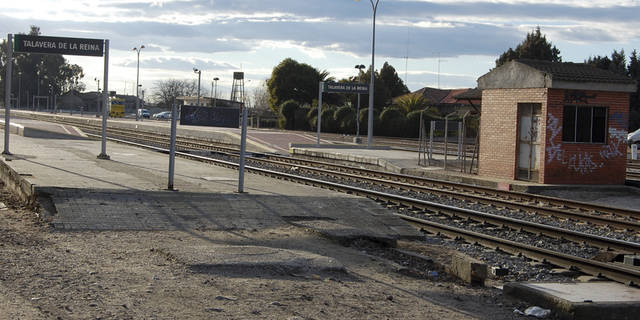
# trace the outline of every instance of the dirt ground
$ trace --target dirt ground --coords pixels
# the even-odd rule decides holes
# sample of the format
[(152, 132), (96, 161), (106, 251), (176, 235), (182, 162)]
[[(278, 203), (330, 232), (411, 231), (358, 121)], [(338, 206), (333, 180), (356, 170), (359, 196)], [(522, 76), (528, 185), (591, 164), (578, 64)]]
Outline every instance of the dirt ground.
[[(0, 211), (0, 319), (510, 319), (520, 317), (513, 314), (513, 309), (522, 305), (502, 297), (500, 290), (492, 288), (471, 288), (444, 275), (424, 277), (424, 266), (373, 254), (365, 248), (344, 247), (294, 226), (273, 230), (238, 230), (223, 232), (203, 231), (121, 232), (60, 232), (51, 228), (31, 211), (21, 206), (3, 191), (0, 200), (8, 206)], [(192, 247), (214, 245), (251, 245), (301, 250), (333, 258), (344, 265), (346, 271), (299, 274), (268, 268), (221, 270), (194, 269), (167, 254)]]

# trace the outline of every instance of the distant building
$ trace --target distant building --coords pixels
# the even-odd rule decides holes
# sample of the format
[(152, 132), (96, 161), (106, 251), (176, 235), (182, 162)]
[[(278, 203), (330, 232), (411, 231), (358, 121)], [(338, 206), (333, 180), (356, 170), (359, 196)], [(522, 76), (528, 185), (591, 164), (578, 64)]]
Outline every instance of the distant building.
[[(218, 107), (241, 107), (242, 103), (234, 101), (218, 98), (215, 99), (211, 97), (207, 97), (201, 96), (200, 99), (200, 106), (213, 106), (215, 101), (215, 105)], [(176, 98), (179, 104), (185, 105), (198, 106), (198, 96), (180, 96)]]
[[(103, 103), (104, 103), (102, 93), (94, 91), (90, 92), (80, 92), (72, 90), (57, 98), (58, 109), (63, 110), (68, 110), (80, 112), (80, 111), (87, 112), (101, 112)], [(116, 94), (115, 97), (120, 98), (124, 100), (125, 110), (126, 113), (135, 113), (136, 107), (136, 97), (131, 95), (122, 95)], [(144, 101), (140, 98), (140, 108), (144, 107)]]
[[(459, 111), (462, 109), (469, 109), (480, 105), (480, 100), (475, 98), (471, 99), (457, 99), (456, 96), (476, 89), (467, 88), (455, 89), (440, 89), (428, 87), (425, 87), (408, 94), (418, 94), (428, 101), (428, 105), (437, 107), (440, 113), (444, 115), (455, 111)], [(403, 96), (392, 99), (394, 103)]]

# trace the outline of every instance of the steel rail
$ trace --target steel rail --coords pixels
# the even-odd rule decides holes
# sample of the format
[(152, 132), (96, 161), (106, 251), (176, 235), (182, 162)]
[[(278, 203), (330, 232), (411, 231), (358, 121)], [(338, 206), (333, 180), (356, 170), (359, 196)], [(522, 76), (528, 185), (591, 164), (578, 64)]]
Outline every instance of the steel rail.
[[(629, 284), (635, 284), (640, 283), (640, 270), (637, 270), (565, 254), (542, 248), (517, 243), (512, 241), (431, 222), (427, 222), (430, 228), (435, 228), (435, 226), (447, 232), (456, 232), (460, 236), (467, 238), (473, 236), (480, 243), (488, 242), (494, 244), (499, 243), (499, 249), (514, 248), (519, 252), (535, 259), (543, 259), (560, 266), (577, 268), (581, 271), (596, 276), (603, 276), (613, 280)], [(264, 169), (246, 166), (247, 171), (262, 175), (304, 184), (366, 197), (374, 200), (392, 202), (403, 205), (430, 210), (436, 210), (441, 212), (448, 211), (456, 215), (473, 212), (471, 210), (444, 205), (365, 189), (351, 186)], [(505, 223), (501, 225), (509, 225), (514, 222), (521, 223), (522, 230), (538, 230), (545, 233), (553, 229), (565, 234), (567, 239), (582, 236), (598, 242), (610, 244), (614, 247), (632, 249), (629, 251), (637, 251), (640, 244), (583, 234), (578, 232), (542, 225), (537, 227), (535, 223), (519, 221), (515, 219), (501, 217), (479, 212), (480, 216), (488, 217), (487, 222), (494, 218)], [(237, 163), (205, 157), (177, 151), (176, 155), (182, 157), (229, 168), (237, 169)], [(157, 152), (168, 153), (166, 149), (123, 140), (110, 138), (110, 140), (125, 144), (152, 150)], [(417, 222), (419, 218), (410, 217)], [(401, 215), (406, 220), (409, 216)]]
[[(534, 208), (548, 213), (553, 212), (557, 213), (564, 212), (568, 217), (577, 216), (585, 219), (589, 216), (593, 216), (593, 222), (602, 221), (597, 214), (584, 214), (585, 211), (589, 212), (623, 216), (640, 220), (640, 211), (606, 206), (546, 196), (510, 191), (506, 191), (485, 187), (428, 178), (392, 173), (369, 169), (352, 167), (313, 160), (304, 160), (270, 154), (260, 156), (260, 161), (266, 158), (277, 159), (285, 162), (297, 164), (301, 166), (310, 164), (344, 172), (350, 172), (361, 175), (367, 175), (373, 177), (384, 178), (391, 181), (402, 181), (432, 188), (446, 189), (450, 191), (459, 190), (458, 195), (462, 192), (479, 195), (485, 197), (490, 196), (505, 205), (509, 201), (514, 206), (519, 206), (512, 201), (519, 201), (523, 207)], [(181, 140), (197, 148), (232, 153), (237, 152), (237, 149), (226, 147), (217, 147), (207, 146), (214, 141), (198, 142)], [(625, 226), (623, 222), (614, 226), (637, 230), (633, 223), (629, 226)], [(78, 121), (70, 121), (91, 128), (89, 122), (80, 120)], [(146, 133), (158, 139), (163, 134), (153, 133)], [(122, 129), (117, 130), (125, 130), (132, 133), (137, 131), (130, 129)], [(51, 119), (50, 115), (36, 118)], [(608, 219), (613, 225), (615, 219)], [(62, 122), (59, 118), (55, 120)], [(195, 138), (187, 138), (192, 140)]]
[(568, 269), (576, 269), (582, 272), (595, 276), (600, 276), (629, 285), (638, 285), (640, 282), (640, 270), (628, 268), (614, 264), (601, 262), (565, 254), (546, 249), (528, 245), (459, 228), (449, 226), (426, 220), (400, 214), (394, 214), (404, 219), (416, 223), (426, 230), (436, 234), (445, 234), (453, 238), (460, 237), (471, 243), (478, 243), (486, 247), (494, 248), (500, 250), (516, 255), (521, 254), (530, 258), (549, 262), (555, 265), (561, 266)]

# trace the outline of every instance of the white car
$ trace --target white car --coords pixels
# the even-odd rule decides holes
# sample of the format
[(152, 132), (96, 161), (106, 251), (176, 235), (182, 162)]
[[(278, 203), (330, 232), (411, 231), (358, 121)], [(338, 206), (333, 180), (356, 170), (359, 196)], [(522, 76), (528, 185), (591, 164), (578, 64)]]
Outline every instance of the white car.
[(169, 111), (162, 111), (164, 112), (157, 113), (152, 116), (152, 118), (157, 119), (170, 119), (171, 117), (171, 112)]
[(627, 142), (630, 144), (639, 143), (640, 143), (640, 129), (637, 129), (637, 130), (628, 134)]

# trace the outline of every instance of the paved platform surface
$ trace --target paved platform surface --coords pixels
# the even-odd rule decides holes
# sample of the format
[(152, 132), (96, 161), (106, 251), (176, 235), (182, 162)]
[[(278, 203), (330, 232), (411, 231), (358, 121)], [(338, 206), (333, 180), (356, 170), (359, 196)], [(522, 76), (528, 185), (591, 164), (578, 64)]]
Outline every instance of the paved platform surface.
[[(315, 146), (316, 138), (314, 133), (251, 128), (248, 132), (248, 150), (262, 152), (289, 153), (314, 157), (320, 159), (330, 159), (341, 160), (384, 168), (389, 171), (461, 183), (471, 184), (494, 188), (508, 188), (521, 192), (528, 192), (631, 209), (640, 210), (640, 188), (627, 186), (582, 186), (578, 188), (574, 185), (544, 185), (523, 181), (492, 178), (463, 173), (451, 167), (459, 168), (460, 164), (455, 155), (448, 156), (450, 165), (448, 170), (443, 169), (444, 155), (434, 154), (434, 159), (429, 166), (418, 165), (418, 153), (382, 147), (367, 149), (365, 145), (357, 145), (329, 139), (336, 136), (330, 134), (325, 136), (320, 147)], [(182, 136), (195, 136), (228, 143), (239, 143), (240, 130), (233, 128), (220, 128), (196, 126), (178, 126), (178, 134)], [(56, 133), (57, 138), (65, 138), (63, 133), (71, 133), (75, 138), (79, 135), (73, 126), (55, 124), (19, 118), (22, 111), (14, 112), (13, 123), (23, 124), (26, 129), (39, 132), (27, 136), (46, 137), (46, 131)], [(144, 120), (140, 122), (130, 119), (109, 119), (109, 126), (133, 128), (143, 128), (147, 130), (169, 133), (169, 121)], [(73, 114), (72, 118), (99, 122), (99, 117)], [(37, 113), (41, 116), (52, 117), (70, 117), (66, 114)]]
[(100, 151), (100, 141), (31, 138), (11, 135), (11, 155), (5, 157), (4, 163), (15, 172), (14, 177), (25, 180), (42, 199), (50, 199), (49, 212), (53, 226), (61, 230), (246, 230), (270, 228), (299, 223), (324, 235), (342, 241), (358, 238), (367, 238), (392, 244), (398, 239), (422, 237), (419, 232), (371, 200), (251, 174), (245, 176), (245, 194), (236, 193), (238, 171), (177, 158), (174, 186), (180, 191), (167, 191), (168, 159), (167, 155), (108, 142), (107, 152), (112, 160), (100, 160), (95, 157)]
[(569, 319), (636, 319), (640, 310), (640, 289), (629, 287), (615, 282), (589, 282), (585, 283), (512, 283), (505, 285), (504, 292), (538, 305), (553, 309), (560, 318)]

